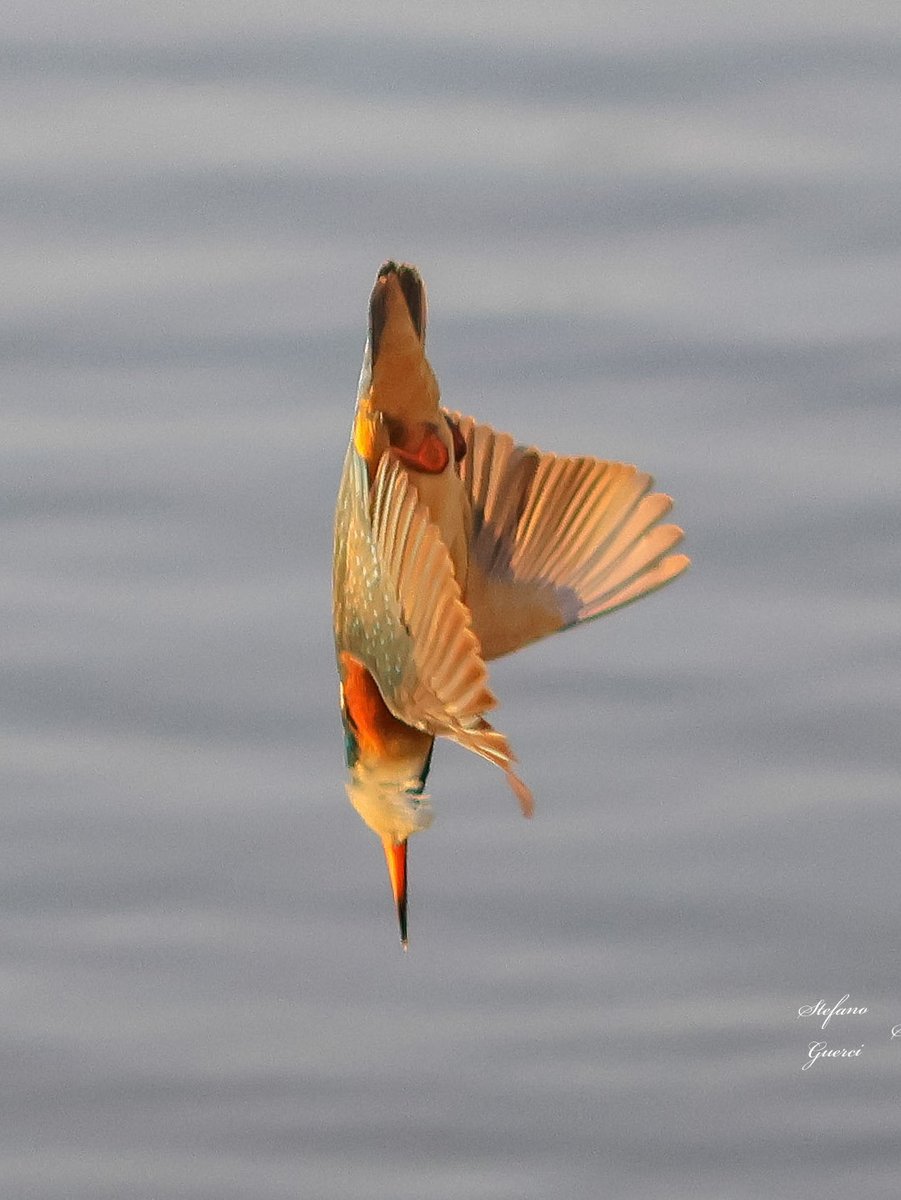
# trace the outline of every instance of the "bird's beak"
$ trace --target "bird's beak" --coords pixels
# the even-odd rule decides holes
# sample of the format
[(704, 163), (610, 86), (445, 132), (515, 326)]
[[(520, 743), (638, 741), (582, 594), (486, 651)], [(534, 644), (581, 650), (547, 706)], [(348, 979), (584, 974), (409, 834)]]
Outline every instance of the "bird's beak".
[(396, 842), (389, 835), (382, 839), (394, 898), (397, 909), (401, 941), (405, 952), (407, 948), (407, 881), (406, 876), (407, 854), (407, 841)]

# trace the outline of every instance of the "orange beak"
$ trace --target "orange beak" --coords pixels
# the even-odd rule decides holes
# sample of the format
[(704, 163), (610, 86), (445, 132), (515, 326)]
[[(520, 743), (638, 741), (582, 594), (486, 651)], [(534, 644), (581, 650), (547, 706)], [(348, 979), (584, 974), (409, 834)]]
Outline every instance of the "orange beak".
[(397, 909), (401, 940), (404, 950), (407, 951), (407, 880), (406, 875), (407, 853), (407, 841), (396, 842), (390, 837), (384, 837), (383, 843), (393, 894)]

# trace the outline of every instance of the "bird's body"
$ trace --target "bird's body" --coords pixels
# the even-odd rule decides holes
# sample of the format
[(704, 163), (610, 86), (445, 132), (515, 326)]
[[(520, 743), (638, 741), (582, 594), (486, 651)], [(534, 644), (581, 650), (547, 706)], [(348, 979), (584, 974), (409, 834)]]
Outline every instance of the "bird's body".
[(682, 537), (679, 527), (659, 523), (672, 504), (666, 496), (649, 494), (651, 478), (624, 464), (543, 454), (441, 407), (437, 382), (425, 355), (426, 294), (416, 269), (387, 262), (380, 271), (370, 300), (370, 325), (352, 433), (340, 486), (335, 526), (334, 624), (351, 798), (361, 817), (382, 838), (406, 946), (406, 849), (408, 836), (431, 824), (431, 808), (424, 791), (435, 736), (446, 736), (503, 768), (526, 816), (532, 812), (532, 794), (512, 770), (514, 756), (506, 738), (484, 719), (496, 702), (488, 686), (486, 662), (555, 631), (622, 606), (671, 580), (689, 565), (687, 557), (668, 553)]

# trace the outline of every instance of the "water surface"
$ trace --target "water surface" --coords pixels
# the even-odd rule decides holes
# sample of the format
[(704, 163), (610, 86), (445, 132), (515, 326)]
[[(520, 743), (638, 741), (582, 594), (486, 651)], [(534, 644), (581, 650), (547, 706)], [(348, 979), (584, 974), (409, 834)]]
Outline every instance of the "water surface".
[[(6, 248), (2, 311), (3, 851), (0, 1176), (5, 1194), (35, 1200), (413, 1199), (895, 1197), (898, 1178), (899, 980), (899, 541), (899, 24), (895, 5), (760, 5), (739, 14), (702, 0), (655, 14), (626, 5), (431, 6), (240, 6), (223, 1), (196, 11), (51, 4), (0, 18), (0, 211)], [(438, 748), (430, 784), (439, 819), (410, 852), (410, 954), (399, 952), (380, 848), (345, 801), (329, 610), (331, 517), (376, 267), (388, 255), (418, 262), (431, 288), (431, 354), (448, 403), (547, 448), (638, 461), (675, 497), (695, 567), (671, 590), (495, 667), (499, 717), (538, 801), (536, 820), (522, 823), (500, 774), (449, 745)], [(845, 995), (869, 1012), (818, 1025), (798, 1008)], [(815, 1037), (863, 1053), (800, 1070)]]

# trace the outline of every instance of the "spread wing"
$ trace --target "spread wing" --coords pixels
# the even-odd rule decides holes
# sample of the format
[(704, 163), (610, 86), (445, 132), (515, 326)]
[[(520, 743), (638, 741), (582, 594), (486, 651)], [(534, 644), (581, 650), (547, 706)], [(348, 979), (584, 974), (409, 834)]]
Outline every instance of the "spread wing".
[(584, 457), (561, 457), (516, 444), (510, 436), (455, 413), (447, 413), (458, 425), (467, 451), (456, 467), (471, 499), (473, 521), (470, 566), (465, 597), (485, 661), (499, 657), (548, 634), (610, 612), (655, 590), (684, 572), (690, 561), (686, 555), (669, 553), (684, 536), (679, 526), (660, 523), (673, 505), (669, 496), (650, 492), (652, 477), (630, 465)]
[(372, 674), (388, 707), (398, 719), (435, 735), (444, 735), (502, 767), (525, 812), (531, 811), (531, 795), (511, 769), (514, 756), (505, 736), (492, 728), (482, 715), (497, 704), (488, 686), (487, 669), (446, 546), (399, 460), (389, 451), (382, 456), (370, 491), (366, 465), (351, 445), (339, 500), (339, 532), (347, 548), (336, 555), (335, 586), (336, 640), (340, 648), (357, 656)]

